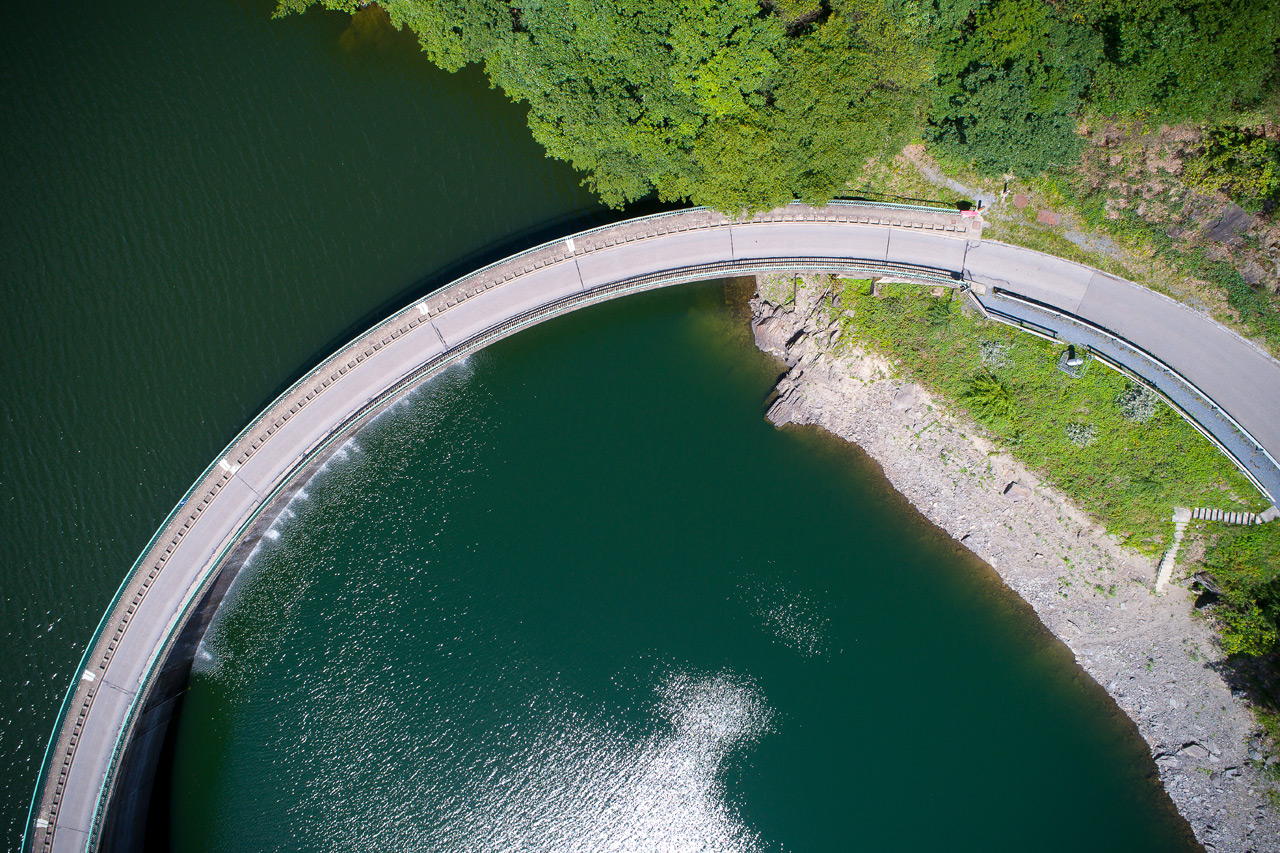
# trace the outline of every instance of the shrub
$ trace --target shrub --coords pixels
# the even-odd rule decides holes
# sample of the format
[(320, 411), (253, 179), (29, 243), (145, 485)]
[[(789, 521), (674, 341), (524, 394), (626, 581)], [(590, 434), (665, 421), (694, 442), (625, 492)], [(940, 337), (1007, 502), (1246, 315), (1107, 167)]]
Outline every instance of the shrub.
[(1277, 637), (1275, 625), (1267, 619), (1261, 610), (1255, 606), (1246, 606), (1242, 608), (1216, 608), (1216, 614), (1222, 627), (1222, 642), (1224, 652), (1229, 655), (1243, 655), (1255, 657), (1268, 653), (1275, 647)]
[(1159, 496), (1166, 491), (1166, 483), (1152, 473), (1138, 475), (1130, 480), (1131, 488), (1134, 494), (1149, 497)]
[(1226, 653), (1253, 656), (1265, 654), (1275, 648), (1280, 627), (1280, 521), (1267, 524), (1233, 528), (1223, 531), (1206, 553), (1204, 561), (1223, 589), (1223, 601), (1214, 611), (1222, 626), (1223, 646)]
[(951, 326), (954, 318), (953, 309), (953, 304), (950, 298), (944, 299), (939, 298), (931, 300), (927, 305), (925, 312), (928, 326), (932, 329), (941, 331)]
[(1013, 398), (1008, 386), (993, 373), (983, 373), (973, 376), (962, 396), (971, 413), (980, 420), (990, 424), (1008, 421), (1013, 411)]
[(1084, 448), (1094, 444), (1097, 440), (1097, 431), (1095, 427), (1091, 425), (1079, 423), (1068, 423), (1065, 428), (1065, 433), (1068, 440), (1077, 447)]
[(1161, 401), (1159, 395), (1145, 386), (1137, 384), (1130, 384), (1122, 394), (1117, 397), (1116, 402), (1122, 416), (1127, 420), (1137, 423), (1143, 423), (1151, 419), (1156, 412)]
[(1203, 153), (1186, 165), (1186, 174), (1193, 186), (1205, 192), (1224, 191), (1234, 199), (1247, 207), (1268, 209), (1280, 202), (1280, 143), (1255, 133), (1250, 129), (1224, 125), (1209, 129)]

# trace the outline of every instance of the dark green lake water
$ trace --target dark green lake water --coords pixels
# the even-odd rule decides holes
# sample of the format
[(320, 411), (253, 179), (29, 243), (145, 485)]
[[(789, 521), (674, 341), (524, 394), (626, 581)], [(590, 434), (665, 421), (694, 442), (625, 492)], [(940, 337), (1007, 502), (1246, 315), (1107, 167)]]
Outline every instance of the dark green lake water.
[[(745, 349), (715, 289), (692, 288), (609, 305), (521, 334), (439, 380), (360, 435), (347, 461), (333, 464), (236, 593), (182, 723), (171, 832), (181, 849), (510, 847), (588, 849), (601, 837), (735, 850), (916, 846), (1174, 849), (1185, 840), (1133, 729), (982, 567), (922, 525), (856, 456), (807, 435), (773, 432), (760, 418), (771, 369)], [(4, 293), (0, 548), (0, 847), (16, 848), (49, 729), (93, 628), (133, 559), (192, 479), (264, 402), (339, 342), (450, 272), (599, 217), (571, 170), (543, 159), (516, 109), (474, 75), (433, 71), (407, 37), (344, 42), (345, 18), (319, 13), (271, 22), (267, 2), (7, 4), (0, 36), (0, 272)]]
[(424, 388), (361, 434), (291, 508), (221, 611), (184, 710), (173, 787), (173, 836), (180, 851), (302, 849), (485, 850), (1172, 850), (1185, 841), (1131, 727), (995, 576), (891, 493), (873, 464), (818, 433), (776, 432), (760, 415), (777, 366), (750, 348), (744, 319), (725, 309), (718, 285), (702, 285), (601, 306), (520, 334)]
[(15, 848), (53, 719), (89, 637), (129, 566), (190, 483), (248, 419), (318, 357), (408, 299), (423, 279), (509, 242), (527, 246), (544, 229), (593, 223), (599, 209), (570, 169), (546, 160), (529, 137), (522, 114), (474, 73), (447, 75), (430, 68), (410, 37), (341, 47), (348, 17), (318, 13), (272, 22), (270, 2), (5, 3), (0, 11), (0, 280), (3, 284), (0, 348), (5, 354), (0, 447), (0, 668), (0, 849)]

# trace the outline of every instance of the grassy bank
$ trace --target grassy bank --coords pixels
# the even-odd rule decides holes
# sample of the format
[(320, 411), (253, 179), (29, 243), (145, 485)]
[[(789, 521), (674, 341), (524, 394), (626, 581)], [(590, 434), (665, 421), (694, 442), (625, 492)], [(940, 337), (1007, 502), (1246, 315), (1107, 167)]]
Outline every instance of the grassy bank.
[(904, 374), (950, 401), (986, 427), (998, 441), (1126, 542), (1149, 553), (1158, 553), (1168, 542), (1172, 506), (1201, 506), (1259, 512), (1266, 504), (1237, 469), (1172, 409), (1098, 362), (1090, 363), (1082, 376), (1074, 379), (1056, 368), (1063, 347), (988, 321), (967, 310), (949, 293), (938, 298), (918, 286), (886, 285), (873, 297), (869, 281), (842, 280), (840, 296), (847, 339), (862, 341), (897, 360)]
[[(1167, 546), (1172, 530), (1170, 518), (1174, 505), (1258, 512), (1269, 504), (1227, 458), (1162, 400), (1094, 360), (1077, 379), (1057, 368), (1064, 347), (982, 318), (949, 290), (940, 296), (915, 285), (880, 285), (875, 296), (870, 281), (845, 279), (834, 282), (843, 330), (842, 347), (861, 343), (893, 359), (903, 376), (917, 382), (984, 426), (999, 443), (1128, 544), (1155, 556)], [(1273, 738), (1280, 740), (1280, 661), (1280, 522), (1246, 528), (1202, 524), (1196, 532), (1205, 544), (1203, 559), (1183, 567), (1190, 573), (1206, 570), (1221, 597), (1211, 611), (1219, 626), (1224, 651), (1234, 659), (1235, 676), (1254, 699), (1261, 719)]]
[[(982, 193), (998, 200), (986, 212), (985, 237), (1024, 246), (1109, 271), (1192, 305), (1274, 352), (1280, 354), (1280, 298), (1268, 249), (1276, 240), (1275, 214), (1242, 222), (1236, 235), (1220, 240), (1209, 232), (1231, 204), (1227, 194), (1197, 185), (1183, 173), (1197, 163), (1198, 142), (1185, 138), (1200, 131), (1184, 127), (1149, 132), (1130, 128), (1124, 135), (1110, 127), (1091, 136), (1079, 167), (1033, 175), (994, 177), (915, 145), (896, 157), (869, 162), (854, 182), (856, 187), (874, 187), (884, 192), (930, 199), (944, 205)], [(1038, 214), (1047, 210), (1063, 216), (1061, 225), (1038, 221)], [(1011, 202), (1021, 192), (1030, 203), (1020, 209)]]

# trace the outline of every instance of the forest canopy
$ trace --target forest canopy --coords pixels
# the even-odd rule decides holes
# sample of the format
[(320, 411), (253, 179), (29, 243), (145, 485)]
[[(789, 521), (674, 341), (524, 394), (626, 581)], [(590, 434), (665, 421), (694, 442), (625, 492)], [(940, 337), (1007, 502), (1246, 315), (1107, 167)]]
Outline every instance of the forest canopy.
[[(918, 138), (986, 172), (1028, 174), (1071, 165), (1083, 145), (1076, 128), (1090, 115), (1152, 121), (1227, 122), (1268, 102), (1274, 111), (1280, 41), (1280, 0), (743, 0), (385, 0), (380, 4), (394, 26), (411, 28), (431, 61), (450, 72), (475, 63), (511, 99), (528, 104), (530, 130), (551, 156), (571, 163), (606, 203), (617, 206), (655, 194), (666, 201), (689, 200), (727, 211), (764, 208), (796, 198), (818, 204), (842, 193), (866, 160)], [(278, 15), (319, 5), (355, 13), (363, 5), (352, 0), (281, 0)]]

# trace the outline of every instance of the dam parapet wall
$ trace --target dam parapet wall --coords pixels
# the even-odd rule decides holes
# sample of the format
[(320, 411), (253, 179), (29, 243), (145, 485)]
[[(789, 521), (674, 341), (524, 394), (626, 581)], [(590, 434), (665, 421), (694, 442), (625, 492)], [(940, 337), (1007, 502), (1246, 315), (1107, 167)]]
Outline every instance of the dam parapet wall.
[[(1069, 312), (1084, 310), (1105, 316), (1112, 302), (1125, 311), (1157, 304), (1151, 291), (1038, 252), (982, 242), (982, 219), (945, 210), (840, 202), (819, 209), (797, 204), (738, 221), (706, 209), (676, 211), (595, 228), (538, 246), (477, 270), (398, 311), (323, 360), (256, 417), (210, 465), (160, 528), (126, 578), (94, 636), (61, 711), (36, 791), (24, 846), (33, 851), (140, 848), (152, 781), (169, 722), (176, 714), (200, 637), (244, 559), (294, 491), (350, 436), (403, 393), (479, 349), (531, 325), (607, 299), (677, 283), (743, 274), (799, 270), (892, 277), (950, 287), (1006, 287)], [(1255, 404), (1257, 393), (1280, 399), (1280, 365), (1205, 317), (1200, 325), (1177, 313), (1178, 331), (1191, 321), (1198, 348), (1241, 360), (1252, 398), (1233, 385), (1213, 398), (1248, 428), (1267, 432), (1249, 439), (1280, 455), (1280, 418)], [(1162, 333), (1157, 315), (1132, 331), (1140, 338)]]

